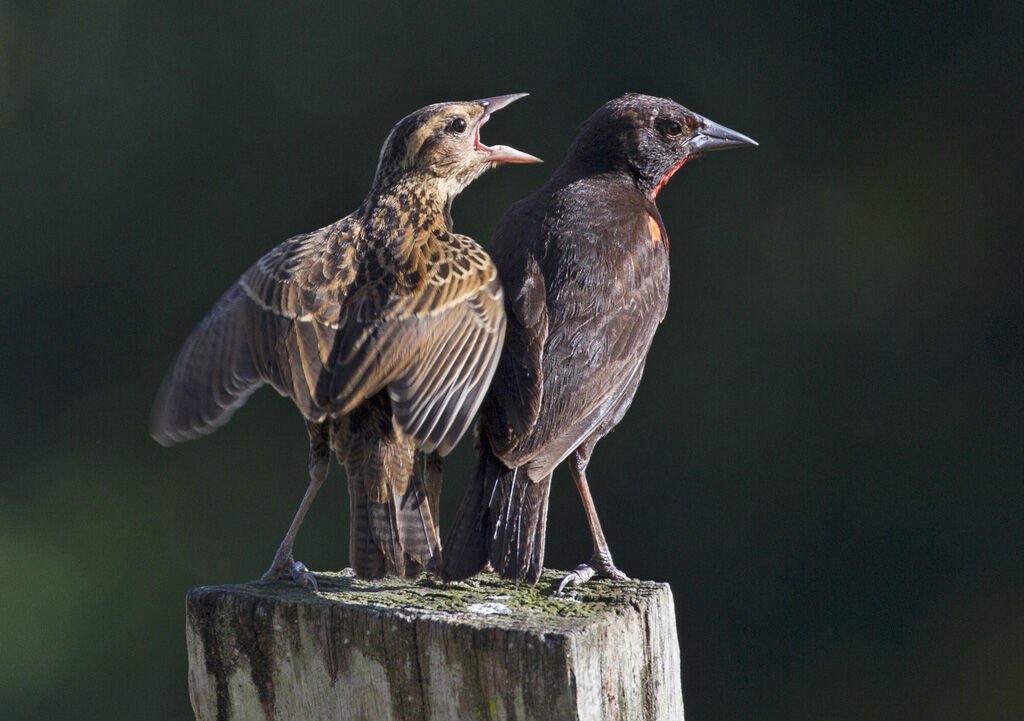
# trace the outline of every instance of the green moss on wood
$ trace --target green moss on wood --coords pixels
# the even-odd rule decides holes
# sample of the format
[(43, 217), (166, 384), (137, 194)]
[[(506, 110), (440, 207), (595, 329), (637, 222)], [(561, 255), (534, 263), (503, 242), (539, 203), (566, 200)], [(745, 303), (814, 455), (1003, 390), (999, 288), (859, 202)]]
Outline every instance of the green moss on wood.
[(501, 612), (487, 616), (496, 625), (518, 625), (536, 623), (561, 627), (556, 619), (580, 619), (604, 613), (613, 613), (634, 598), (650, 596), (660, 585), (649, 581), (624, 581), (595, 579), (564, 597), (554, 597), (554, 591), (566, 572), (546, 569), (537, 586), (519, 585), (500, 579), (494, 574), (482, 574), (466, 582), (443, 584), (427, 574), (414, 581), (397, 578), (387, 578), (369, 581), (358, 579), (347, 569), (340, 572), (321, 572), (316, 574), (319, 592), (284, 582), (253, 582), (235, 586), (205, 587), (192, 592), (230, 591), (243, 596), (272, 597), (278, 602), (308, 604), (340, 604), (383, 609), (425, 611), (476, 617), (471, 607), (482, 604), (502, 606)]
[(537, 586), (519, 585), (500, 579), (494, 574), (482, 574), (467, 582), (444, 584), (425, 574), (415, 581), (396, 578), (388, 578), (371, 581), (359, 580), (347, 570), (337, 573), (317, 573), (319, 593), (296, 587), (285, 588), (288, 584), (278, 582), (273, 584), (253, 583), (246, 587), (271, 586), (275, 595), (298, 600), (309, 600), (313, 594), (327, 600), (357, 605), (394, 609), (402, 608), (451, 613), (467, 613), (473, 604), (500, 604), (508, 608), (510, 614), (495, 614), (516, 617), (523, 617), (536, 614), (555, 617), (586, 617), (608, 610), (610, 606), (622, 604), (625, 597), (652, 590), (657, 585), (650, 582), (595, 580), (565, 597), (553, 597), (554, 591), (566, 572), (551, 570), (545, 571)]

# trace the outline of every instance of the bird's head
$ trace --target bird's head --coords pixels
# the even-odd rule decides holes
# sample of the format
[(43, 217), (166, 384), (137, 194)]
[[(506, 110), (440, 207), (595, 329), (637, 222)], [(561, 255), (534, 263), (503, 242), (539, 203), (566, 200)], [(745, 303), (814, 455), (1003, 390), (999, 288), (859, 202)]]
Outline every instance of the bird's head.
[(542, 162), (538, 158), (510, 147), (501, 145), (487, 146), (480, 141), (480, 130), (494, 112), (527, 95), (520, 93), (465, 102), (450, 102), (431, 105), (416, 111), (399, 121), (391, 131), (382, 149), (375, 180), (375, 187), (385, 186), (400, 178), (409, 178), (451, 199), (488, 169), (502, 163), (527, 163)]
[(628, 173), (642, 192), (653, 200), (667, 181), (683, 164), (705, 152), (758, 144), (748, 137), (710, 121), (669, 99), (631, 93), (605, 103), (585, 122), (570, 151), (566, 162), (579, 165), (591, 172), (611, 172)]

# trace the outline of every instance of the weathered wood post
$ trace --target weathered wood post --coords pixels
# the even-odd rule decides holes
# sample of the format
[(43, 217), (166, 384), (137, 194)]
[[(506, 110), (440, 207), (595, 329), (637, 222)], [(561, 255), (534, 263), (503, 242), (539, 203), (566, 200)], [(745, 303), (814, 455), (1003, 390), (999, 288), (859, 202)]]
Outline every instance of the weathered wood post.
[(571, 599), (550, 598), (561, 572), (547, 571), (537, 588), (512, 586), (486, 574), (468, 584), (440, 585), (429, 579), (360, 581), (349, 573), (318, 574), (319, 593), (274, 582), (195, 588), (187, 595), (187, 633), (190, 698), (198, 721), (345, 720), (455, 721), (465, 719), (513, 721), (683, 721), (679, 653), (672, 596), (669, 585), (643, 581), (591, 581)]

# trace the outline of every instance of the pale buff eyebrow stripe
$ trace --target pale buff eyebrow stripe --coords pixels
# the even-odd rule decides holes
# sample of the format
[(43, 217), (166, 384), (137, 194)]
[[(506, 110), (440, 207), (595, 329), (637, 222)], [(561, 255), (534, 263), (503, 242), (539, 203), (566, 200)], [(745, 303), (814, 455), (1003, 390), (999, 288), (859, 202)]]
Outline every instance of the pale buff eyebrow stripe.
[(404, 163), (407, 167), (413, 164), (424, 142), (432, 133), (434, 129), (434, 123), (428, 123), (416, 129), (408, 139)]

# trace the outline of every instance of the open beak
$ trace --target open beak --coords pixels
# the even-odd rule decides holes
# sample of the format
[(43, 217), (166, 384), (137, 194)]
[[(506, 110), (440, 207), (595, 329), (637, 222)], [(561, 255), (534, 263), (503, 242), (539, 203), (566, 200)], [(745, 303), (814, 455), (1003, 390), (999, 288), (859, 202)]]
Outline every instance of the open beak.
[(757, 142), (742, 134), (720, 125), (699, 115), (701, 124), (697, 132), (690, 140), (688, 145), (694, 153), (725, 149), (744, 146), (758, 146)]
[(488, 146), (483, 144), (480, 140), (480, 129), (489, 119), (492, 113), (529, 94), (527, 93), (513, 94), (482, 99), (472, 102), (484, 108), (484, 113), (476, 123), (473, 140), (475, 149), (487, 153), (487, 161), (494, 164), (503, 163), (534, 163), (543, 162), (541, 159), (511, 147), (502, 145)]

